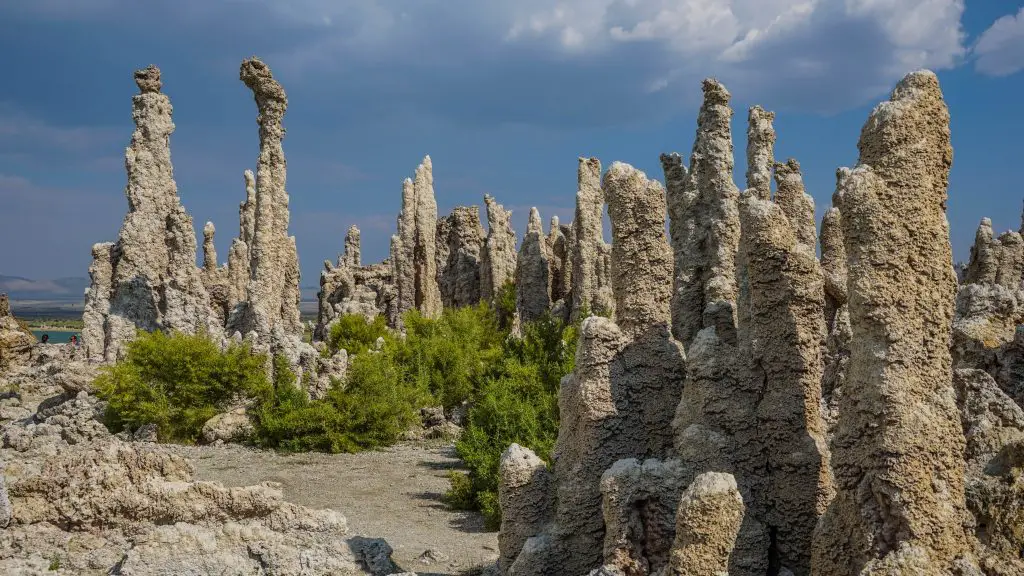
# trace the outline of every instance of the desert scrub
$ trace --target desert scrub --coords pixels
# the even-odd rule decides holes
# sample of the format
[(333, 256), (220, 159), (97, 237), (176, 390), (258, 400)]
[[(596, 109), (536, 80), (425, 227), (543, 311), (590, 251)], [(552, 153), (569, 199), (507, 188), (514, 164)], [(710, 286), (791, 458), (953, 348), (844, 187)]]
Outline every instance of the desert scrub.
[(206, 335), (168, 334), (158, 331), (150, 333), (140, 331), (135, 339), (128, 344), (126, 356), (114, 365), (103, 368), (94, 383), (98, 396), (108, 403), (105, 415), (106, 424), (114, 433), (124, 429), (134, 430), (145, 424), (156, 424), (158, 439), (163, 442), (193, 443), (199, 436), (202, 426), (208, 419), (228, 409), (230, 405), (242, 398), (269, 387), (263, 368), (265, 357), (252, 354), (247, 344), (232, 343), (224, 351)]
[(504, 341), (501, 367), (480, 389), (472, 400), (463, 435), (456, 445), (457, 451), (469, 470), (468, 474), (453, 472), (450, 476), (453, 485), (444, 498), (450, 506), (463, 509), (477, 509), (483, 513), (488, 527), (495, 528), (500, 524), (501, 514), (497, 494), (500, 456), (513, 442), (534, 450), (539, 457), (548, 462), (558, 433), (558, 409), (557, 398), (560, 379), (573, 370), (578, 330), (578, 325), (565, 325), (560, 321), (546, 316), (522, 327), (522, 339), (508, 338)]
[(364, 353), (354, 357), (344, 382), (334, 381), (323, 399), (310, 400), (305, 390), (296, 385), (295, 377), (282, 357), (275, 358), (277, 376), (273, 385), (258, 395), (249, 411), (255, 430), (253, 440), (258, 446), (293, 451), (352, 452), (394, 444), (417, 420), (417, 409), (428, 402), (428, 394), (404, 384), (396, 362), (384, 351), (380, 353)]
[(331, 323), (327, 342), (329, 354), (333, 354), (342, 349), (346, 350), (350, 355), (361, 353), (373, 348), (379, 337), (385, 337), (389, 335), (386, 320), (383, 316), (378, 315), (372, 321), (359, 314), (351, 314), (342, 316)]

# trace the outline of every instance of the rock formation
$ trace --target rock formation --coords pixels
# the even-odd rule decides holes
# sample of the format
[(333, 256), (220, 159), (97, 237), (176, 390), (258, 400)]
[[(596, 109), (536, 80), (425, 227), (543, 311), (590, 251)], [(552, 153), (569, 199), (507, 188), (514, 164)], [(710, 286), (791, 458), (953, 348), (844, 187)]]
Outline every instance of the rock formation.
[[(776, 133), (773, 126), (775, 113), (767, 111), (759, 106), (752, 106), (748, 112), (747, 149), (747, 156), (748, 168), (746, 174), (747, 188), (756, 191), (756, 195), (764, 201), (771, 197), (770, 185), (772, 178), (772, 170), (775, 165), (774, 158), (774, 146), (776, 139)], [(673, 174), (677, 187), (682, 185), (679, 174)], [(666, 175), (670, 167), (675, 169), (675, 162), (669, 162), (669, 166), (666, 170)]]
[(476, 305), (481, 299), (481, 252), (485, 234), (480, 222), (478, 207), (459, 206), (453, 209), (450, 215), (438, 221), (437, 247), (438, 261), (438, 281), (442, 302), (444, 308)]
[(433, 189), (432, 162), (427, 155), (417, 168), (413, 179), (406, 179), (403, 183), (402, 208), (398, 220), (398, 235), (392, 238), (392, 263), (397, 293), (397, 314), (401, 314), (415, 308), (428, 317), (435, 317), (440, 314), (442, 306), (440, 291), (437, 281), (436, 245), (437, 223), (437, 207)]
[(31, 360), (36, 342), (35, 337), (29, 329), (12, 315), (7, 294), (0, 294), (0, 375), (18, 365), (25, 365)]
[(506, 210), (491, 195), (485, 195), (484, 199), (488, 224), (488, 231), (482, 248), (480, 265), (481, 299), (491, 303), (507, 282), (513, 280), (515, 274), (517, 254), (516, 249), (516, 236), (511, 224), (511, 212)]
[(214, 242), (215, 228), (212, 222), (207, 222), (204, 227), (203, 260), (203, 280), (210, 299), (211, 312), (218, 328), (225, 326), (227, 320), (233, 308), (231, 297), (230, 274), (228, 266), (217, 266), (217, 256)]
[(113, 360), (122, 355), (125, 344), (134, 338), (136, 328), (152, 331), (158, 329), (192, 333), (219, 328), (210, 313), (210, 301), (200, 273), (196, 266), (196, 241), (192, 220), (180, 204), (170, 159), (169, 138), (174, 129), (171, 104), (167, 96), (161, 93), (161, 73), (154, 65), (135, 72), (135, 81), (141, 92), (133, 97), (133, 117), (136, 127), (126, 154), (127, 187), (125, 191), (129, 205), (116, 245), (109, 248), (99, 245), (93, 249), (92, 281), (87, 299), (88, 314), (84, 316), (83, 338), (91, 357)]
[[(252, 242), (249, 246), (250, 260), (250, 276), (247, 285), (245, 303), (236, 309), (228, 323), (228, 329), (245, 335), (254, 331), (260, 341), (270, 343), (276, 330), (285, 337), (301, 338), (303, 329), (299, 316), (299, 269), (295, 238), (288, 236), (289, 214), (289, 199), (286, 189), (286, 163), (282, 143), (285, 131), (282, 122), (288, 103), (284, 89), (274, 78), (268, 66), (255, 57), (242, 61), (239, 78), (252, 91), (258, 110), (260, 148), (255, 181), (255, 202)], [(247, 225), (243, 206), (242, 227)]]
[(361, 248), (360, 231), (356, 225), (351, 225), (347, 232), (344, 241), (344, 251), (342, 256), (339, 260), (339, 264), (350, 267), (356, 267), (361, 266)]
[(728, 562), (744, 513), (744, 504), (733, 477), (727, 474), (717, 473), (706, 473), (697, 477), (683, 494), (678, 509), (675, 531), (675, 542), (671, 552), (671, 573), (716, 576), (728, 574)]
[(549, 311), (551, 306), (551, 296), (550, 255), (543, 231), (541, 217), (535, 206), (530, 212), (527, 230), (519, 250), (515, 272), (516, 298), (516, 308), (520, 321), (526, 322), (537, 320)]
[(990, 219), (983, 218), (977, 231), (975, 242), (971, 250), (971, 256), (965, 275), (964, 284), (995, 284), (1011, 290), (1019, 290), (1021, 286), (1021, 279), (1024, 272), (1024, 242), (1018, 232), (1008, 231), (995, 239)]
[(576, 197), (575, 217), (572, 223), (573, 241), (570, 254), (572, 283), (571, 289), (572, 301), (572, 319), (579, 318), (582, 312), (610, 316), (614, 311), (606, 255), (611, 251), (603, 240), (603, 200), (601, 192), (601, 165), (598, 158), (582, 158), (578, 158), (578, 187)]
[[(820, 262), (823, 274), (825, 299), (824, 311), (827, 335), (823, 377), (822, 381), (823, 413), (827, 427), (831, 430), (838, 418), (839, 402), (845, 382), (849, 362), (851, 333), (847, 300), (847, 274), (846, 253), (843, 244), (840, 210), (834, 206), (826, 211), (821, 224), (820, 244), (821, 254)], [(848, 172), (841, 169), (837, 175), (839, 189)]]
[[(671, 251), (664, 237), (665, 196), (662, 186), (626, 164), (616, 163), (610, 167), (602, 186), (612, 224), (612, 284), (618, 323), (596, 315), (583, 321), (575, 371), (563, 380), (559, 395), (561, 425), (555, 448), (554, 479), (554, 508), (551, 521), (540, 533), (529, 538), (509, 570), (509, 574), (582, 574), (602, 564), (602, 547), (607, 547), (601, 500), (602, 475), (618, 460), (626, 458), (657, 458), (667, 456), (673, 443), (668, 425), (682, 386), (684, 362), (681, 347), (670, 337), (668, 300), (671, 287)], [(523, 519), (509, 518), (514, 525), (523, 525)], [(503, 557), (511, 555), (508, 549), (502, 549)]]
[(945, 209), (951, 154), (948, 112), (935, 74), (918, 71), (902, 79), (889, 100), (876, 107), (861, 132), (859, 165), (847, 176), (837, 194), (848, 266), (849, 311), (852, 330), (850, 365), (834, 438), (832, 463), (838, 492), (818, 527), (813, 553), (813, 571), (824, 576), (869, 573), (950, 573), (954, 563), (968, 552), (969, 540), (965, 538), (964, 439), (953, 392), (951, 358), (948, 346), (956, 289)]
[(669, 210), (675, 232), (671, 235), (677, 260), (673, 310), (673, 330), (677, 339), (687, 348), (700, 329), (719, 321), (730, 321), (725, 316), (733, 315), (737, 292), (735, 273), (735, 260), (739, 239), (739, 224), (737, 212), (738, 191), (732, 178), (734, 164), (730, 122), (733, 113), (728, 104), (731, 96), (722, 84), (709, 78), (703, 83), (704, 99), (697, 121), (698, 126), (689, 168), (685, 169), (678, 154), (662, 155), (662, 163), (666, 176)]
[(571, 248), (570, 238), (572, 233), (570, 226), (561, 225), (557, 216), (552, 216), (548, 235), (546, 239), (549, 262), (549, 276), (551, 280), (551, 298), (556, 317), (567, 319), (566, 313), (570, 312), (571, 302), (571, 274), (572, 268), (570, 260)]
[(229, 251), (228, 270), (229, 296), (229, 309), (233, 311), (237, 305), (246, 300), (248, 283), (251, 275), (251, 249), (255, 232), (255, 214), (256, 204), (255, 175), (249, 170), (245, 170), (244, 175), (246, 194), (246, 199), (239, 207), (240, 232), (238, 237), (233, 240)]

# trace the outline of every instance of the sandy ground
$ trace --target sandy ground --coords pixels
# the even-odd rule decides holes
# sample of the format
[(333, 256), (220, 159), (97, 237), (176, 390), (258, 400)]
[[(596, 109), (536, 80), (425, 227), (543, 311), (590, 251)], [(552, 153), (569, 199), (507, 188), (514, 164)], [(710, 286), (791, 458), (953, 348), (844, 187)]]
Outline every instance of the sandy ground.
[[(176, 447), (181, 453), (192, 460), (197, 470), (196, 479), (219, 481), (230, 487), (270, 481), (281, 483), (286, 500), (312, 508), (332, 508), (346, 516), (351, 534), (385, 539), (394, 549), (393, 559), (402, 569), (423, 574), (461, 574), (481, 565), (492, 564), (497, 560), (497, 533), (485, 531), (482, 517), (476, 513), (450, 511), (440, 500), (448, 487), (447, 472), (461, 465), (450, 445), (401, 444), (381, 451), (333, 455), (313, 453), (287, 454), (256, 450), (234, 445), (199, 447)], [(419, 558), (429, 549), (442, 560), (425, 562)]]

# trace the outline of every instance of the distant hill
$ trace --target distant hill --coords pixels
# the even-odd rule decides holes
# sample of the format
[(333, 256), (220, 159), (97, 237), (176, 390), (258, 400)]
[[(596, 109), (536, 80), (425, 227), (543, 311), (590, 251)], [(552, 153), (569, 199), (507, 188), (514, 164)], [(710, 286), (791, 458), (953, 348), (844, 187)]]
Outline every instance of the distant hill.
[(0, 293), (6, 293), (13, 300), (79, 301), (83, 301), (85, 289), (89, 286), (89, 278), (77, 277), (70, 277), (47, 280), (34, 280), (20, 277), (0, 275)]

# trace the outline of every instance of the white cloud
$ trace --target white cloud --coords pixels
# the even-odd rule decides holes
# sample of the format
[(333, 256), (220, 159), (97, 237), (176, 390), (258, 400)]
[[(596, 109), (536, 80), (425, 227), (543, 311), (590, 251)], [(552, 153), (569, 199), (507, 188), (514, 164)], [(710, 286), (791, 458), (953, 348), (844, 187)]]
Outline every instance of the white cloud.
[(1005, 76), (1024, 69), (1024, 7), (1015, 15), (1007, 15), (998, 19), (986, 30), (982, 33), (973, 49), (973, 53), (976, 58), (975, 65), (977, 70), (982, 73), (994, 76)]

